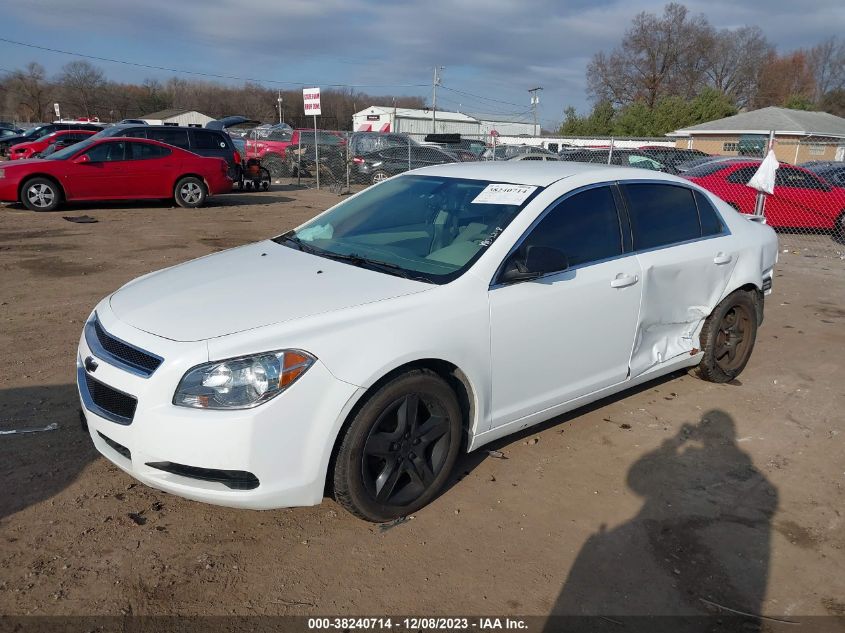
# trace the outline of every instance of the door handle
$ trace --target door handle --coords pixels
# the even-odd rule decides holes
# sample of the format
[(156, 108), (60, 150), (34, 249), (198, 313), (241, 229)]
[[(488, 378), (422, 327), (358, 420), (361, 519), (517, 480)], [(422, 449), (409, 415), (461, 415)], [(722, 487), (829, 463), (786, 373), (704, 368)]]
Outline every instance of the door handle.
[(621, 288), (625, 287), (630, 286), (638, 282), (638, 275), (627, 275), (620, 273), (610, 282), (610, 286), (614, 288)]
[(719, 252), (714, 258), (714, 263), (718, 265), (722, 265), (730, 263), (733, 260), (732, 255), (723, 253), (724, 252)]

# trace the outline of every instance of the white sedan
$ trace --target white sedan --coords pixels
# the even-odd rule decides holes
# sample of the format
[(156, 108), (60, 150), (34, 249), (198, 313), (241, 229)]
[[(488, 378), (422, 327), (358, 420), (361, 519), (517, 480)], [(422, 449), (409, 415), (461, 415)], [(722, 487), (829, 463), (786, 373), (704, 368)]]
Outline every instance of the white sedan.
[(260, 509), (319, 504), (327, 490), (349, 511), (369, 521), (385, 521), (417, 510), (437, 496), (460, 453), (672, 371), (696, 365), (702, 379), (729, 382), (743, 370), (751, 354), (777, 256), (777, 239), (770, 227), (747, 219), (705, 190), (683, 179), (651, 171), (575, 163), (481, 162), (431, 167), (397, 176), (353, 196), (296, 229), (272, 239), (211, 255), (136, 279), (99, 302), (85, 326), (78, 350), (78, 386), (89, 433), (98, 450), (122, 469), (152, 487), (197, 500), (227, 506)]

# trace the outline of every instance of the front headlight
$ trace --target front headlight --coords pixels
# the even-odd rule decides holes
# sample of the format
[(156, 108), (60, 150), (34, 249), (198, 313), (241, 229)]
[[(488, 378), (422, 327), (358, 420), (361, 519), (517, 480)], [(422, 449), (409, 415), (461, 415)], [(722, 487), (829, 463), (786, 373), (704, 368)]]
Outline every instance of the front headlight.
[(173, 399), (173, 405), (205, 409), (243, 409), (255, 407), (273, 398), (292, 384), (313, 365), (315, 358), (306, 352), (299, 350), (281, 350), (207, 363), (196, 367), (188, 371), (180, 382)]

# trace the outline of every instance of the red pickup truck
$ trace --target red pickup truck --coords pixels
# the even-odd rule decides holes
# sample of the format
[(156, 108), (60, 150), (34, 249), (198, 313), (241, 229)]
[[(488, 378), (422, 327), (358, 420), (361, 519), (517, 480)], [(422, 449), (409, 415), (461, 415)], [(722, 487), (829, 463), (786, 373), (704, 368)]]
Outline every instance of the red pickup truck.
[[(300, 143), (300, 136), (302, 145), (314, 145), (314, 129), (295, 129), (293, 130), (275, 130), (265, 137), (258, 137), (246, 136), (245, 141), (245, 149), (247, 158), (260, 158), (264, 166), (270, 171), (271, 177), (275, 178), (286, 175), (286, 149), (290, 146), (297, 147)], [(342, 132), (323, 130), (317, 130), (317, 143), (321, 145), (345, 145), (346, 140)]]

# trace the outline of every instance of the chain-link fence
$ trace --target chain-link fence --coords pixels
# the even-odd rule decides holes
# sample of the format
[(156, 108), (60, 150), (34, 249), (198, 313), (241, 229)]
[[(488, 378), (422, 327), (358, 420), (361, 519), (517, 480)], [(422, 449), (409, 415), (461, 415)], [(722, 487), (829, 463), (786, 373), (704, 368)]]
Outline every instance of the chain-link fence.
[(679, 175), (713, 192), (741, 213), (762, 212), (768, 224), (779, 232), (782, 247), (805, 254), (845, 259), (845, 140), (774, 137), (773, 149), (779, 162), (773, 194), (760, 194), (746, 184), (760, 166), (770, 140), (767, 135), (708, 136), (703, 138), (524, 137), (475, 136), (452, 134), (413, 134), (382, 132), (348, 132), (267, 126), (249, 131), (244, 138), (246, 158), (259, 158), (275, 181), (328, 189), (339, 194), (352, 192), (409, 170), (446, 163), (476, 161), (573, 161), (643, 168)]

